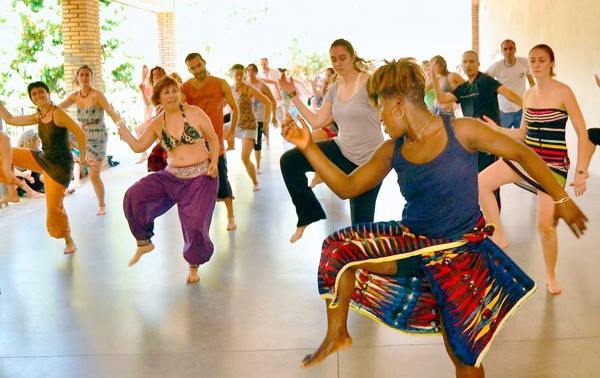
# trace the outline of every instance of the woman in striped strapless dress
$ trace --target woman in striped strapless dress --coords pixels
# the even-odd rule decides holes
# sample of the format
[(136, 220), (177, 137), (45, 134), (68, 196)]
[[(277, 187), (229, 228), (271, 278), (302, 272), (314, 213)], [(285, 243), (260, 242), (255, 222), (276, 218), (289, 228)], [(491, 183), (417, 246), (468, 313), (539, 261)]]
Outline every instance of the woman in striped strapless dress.
[[(572, 186), (577, 197), (586, 191), (587, 165), (583, 153), (589, 143), (585, 122), (574, 94), (568, 86), (554, 79), (554, 53), (550, 47), (542, 44), (534, 46), (529, 53), (529, 59), (531, 71), (536, 81), (536, 85), (525, 92), (523, 97), (524, 113), (520, 129), (506, 129), (496, 126), (497, 130), (525, 143), (545, 162), (561, 185), (565, 186), (570, 165), (565, 137), (566, 121), (570, 118), (578, 139), (578, 149), (576, 170)], [(479, 175), (479, 192), (480, 204), (487, 221), (496, 225), (496, 233), (492, 238), (501, 248), (506, 248), (508, 244), (500, 220), (499, 210), (493, 195), (494, 190), (505, 184), (514, 183), (536, 194), (538, 198), (538, 226), (547, 274), (547, 289), (552, 294), (561, 294), (561, 289), (557, 280), (555, 271), (558, 253), (558, 244), (556, 226), (554, 221), (555, 207), (556, 203), (547, 195), (539, 184), (525, 173), (524, 169), (512, 160), (504, 159), (490, 166)]]

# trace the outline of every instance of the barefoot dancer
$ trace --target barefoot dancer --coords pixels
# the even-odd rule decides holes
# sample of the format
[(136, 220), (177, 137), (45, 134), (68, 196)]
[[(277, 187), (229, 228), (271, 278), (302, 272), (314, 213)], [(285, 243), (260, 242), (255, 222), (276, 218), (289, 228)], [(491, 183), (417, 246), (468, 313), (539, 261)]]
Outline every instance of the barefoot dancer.
[(23, 148), (10, 148), (10, 141), (6, 135), (0, 132), (0, 158), (2, 165), (2, 170), (0, 174), (0, 181), (10, 184), (15, 184), (15, 178), (10, 167), (14, 165), (44, 174), (45, 179), (45, 189), (47, 209), (47, 230), (51, 237), (65, 240), (64, 254), (76, 252), (76, 246), (72, 238), (67, 214), (63, 206), (64, 193), (69, 183), (72, 174), (73, 160), (69, 147), (68, 138), (68, 132), (74, 133), (82, 153), (82, 161), (85, 161), (86, 141), (84, 132), (63, 110), (54, 106), (50, 100), (49, 89), (44, 82), (35, 82), (28, 85), (29, 97), (38, 109), (37, 113), (24, 116), (12, 116), (0, 102), (0, 116), (9, 124), (16, 126), (26, 126), (38, 124), (38, 134), (42, 142), (42, 152)]
[(262, 103), (264, 108), (262, 124), (268, 124), (271, 115), (269, 99), (258, 90), (244, 82), (244, 66), (240, 64), (236, 64), (229, 70), (235, 81), (232, 90), (238, 104), (239, 112), (239, 118), (234, 136), (242, 140), (241, 158), (246, 170), (254, 185), (253, 191), (260, 190), (255, 166), (250, 159), (251, 152), (257, 141), (257, 119), (254, 112), (252, 101), (255, 99)]
[(105, 215), (106, 211), (105, 198), (105, 188), (101, 178), (101, 171), (104, 160), (106, 156), (106, 150), (108, 139), (108, 135), (104, 120), (104, 112), (106, 111), (112, 119), (115, 124), (120, 123), (120, 116), (116, 113), (103, 94), (91, 86), (91, 82), (93, 73), (89, 66), (83, 65), (77, 71), (75, 82), (79, 85), (79, 90), (73, 93), (58, 106), (66, 110), (75, 103), (77, 107), (77, 118), (81, 126), (85, 133), (87, 141), (87, 155), (89, 159), (89, 174), (98, 202), (98, 206), (97, 215)]
[[(369, 76), (366, 72), (365, 61), (357, 56), (351, 44), (347, 40), (340, 39), (333, 42), (329, 51), (331, 61), (334, 69), (339, 76), (335, 84), (331, 85), (320, 109), (315, 115), (297, 96), (293, 80), (289, 81), (282, 79), (279, 84), (292, 100), (294, 104), (313, 127), (330, 122), (332, 115), (339, 128), (339, 134), (335, 139), (317, 143), (318, 147), (344, 172), (349, 173), (368, 160), (372, 153), (384, 140), (375, 106), (369, 103), (366, 86)], [(295, 207), (298, 218), (296, 230), (290, 239), (292, 243), (300, 239), (308, 225), (326, 217), (324, 212), (314, 193), (309, 186), (305, 173), (315, 171), (310, 163), (298, 149), (292, 149), (282, 155), (280, 162), (283, 177)], [(374, 221), (375, 202), (381, 185), (377, 185), (367, 192), (350, 199), (350, 205), (352, 224)]]
[[(198, 266), (208, 261), (212, 255), (214, 248), (209, 236), (209, 230), (217, 194), (217, 168), (219, 148), (219, 141), (206, 114), (198, 107), (181, 104), (179, 85), (172, 77), (165, 76), (155, 84), (152, 99), (155, 105), (162, 105), (164, 112), (153, 120), (138, 141), (121, 122), (119, 128), (119, 135), (135, 152), (144, 151), (158, 138), (169, 153), (169, 165), (163, 170), (149, 175), (135, 183), (126, 193), (124, 199), (124, 211), (132, 233), (137, 241), (138, 248), (129, 262), (129, 266), (135, 264), (142, 255), (155, 249), (150, 239), (153, 235), (154, 220), (177, 204), (185, 243), (183, 252), (185, 260), (189, 263), (188, 283), (199, 282)], [(210, 151), (206, 151), (206, 141)]]
[[(584, 161), (584, 150), (589, 142), (586, 132), (585, 122), (574, 94), (568, 86), (552, 78), (554, 63), (554, 53), (548, 45), (537, 45), (528, 53), (531, 71), (537, 83), (524, 94), (524, 112), (520, 129), (497, 128), (497, 130), (527, 145), (544, 160), (553, 173), (556, 180), (563, 188), (566, 184), (569, 162), (565, 137), (567, 119), (570, 117), (578, 138), (578, 160), (573, 184), (577, 197), (585, 192), (587, 165)], [(506, 160), (500, 160), (481, 173), (479, 179), (480, 203), (486, 219), (497, 227), (493, 240), (502, 248), (508, 247), (508, 243), (501, 223), (499, 211), (491, 193), (503, 184), (514, 183), (538, 195), (538, 226), (547, 274), (547, 289), (552, 294), (561, 294), (561, 289), (556, 277), (556, 267), (558, 252), (558, 243), (556, 225), (554, 221), (554, 204), (552, 198), (533, 180), (527, 176), (516, 163)]]
[(407, 202), (403, 211), (402, 221), (370, 223), (353, 226), (335, 232), (324, 241), (318, 276), (319, 293), (327, 302), (328, 331), (320, 347), (303, 360), (304, 367), (316, 364), (332, 353), (350, 346), (352, 342), (347, 329), (347, 313), (350, 305), (360, 313), (396, 329), (417, 334), (443, 333), (448, 353), (455, 365), (457, 377), (484, 377), (481, 362), (496, 332), (516, 309), (535, 289), (535, 283), (487, 237), (494, 229), (486, 226), (479, 209), (477, 191), (477, 151), (482, 150), (520, 162), (556, 201), (556, 217), (564, 219), (579, 237), (585, 229), (585, 217), (556, 181), (542, 160), (529, 149), (506, 136), (495, 132), (476, 120), (434, 116), (424, 104), (425, 77), (419, 65), (412, 59), (401, 59), (386, 64), (374, 73), (368, 84), (370, 100), (379, 104), (385, 129), (392, 139), (384, 142), (367, 162), (348, 175), (331, 162), (312, 140), (306, 123), (300, 129), (289, 117), (283, 135), (298, 147), (327, 184), (342, 198), (354, 197), (378, 185), (393, 168), (397, 172), (400, 188)]
[[(269, 136), (269, 124), (264, 122), (265, 110), (266, 108), (256, 97), (253, 101), (253, 109), (258, 123), (257, 132), (257, 138), (254, 147), (256, 166), (257, 173), (260, 174), (260, 169), (262, 145), (262, 139), (263, 133), (267, 140)], [(246, 78), (247, 84), (259, 91), (269, 99), (270, 104), (269, 108), (271, 111), (271, 122), (276, 125), (277, 121), (276, 116), (277, 103), (268, 85), (257, 78), (258, 69), (255, 64), (251, 63), (246, 68), (247, 77)]]

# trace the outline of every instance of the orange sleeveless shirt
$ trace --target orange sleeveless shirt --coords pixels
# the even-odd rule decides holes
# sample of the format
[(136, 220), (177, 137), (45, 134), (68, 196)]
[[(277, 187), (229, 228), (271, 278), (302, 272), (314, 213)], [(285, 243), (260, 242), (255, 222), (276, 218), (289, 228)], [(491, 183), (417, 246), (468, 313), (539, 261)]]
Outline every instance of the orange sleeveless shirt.
[(220, 146), (220, 155), (224, 154), (223, 119), (223, 94), (221, 90), (221, 80), (213, 76), (209, 76), (205, 85), (199, 89), (192, 84), (193, 79), (186, 81), (182, 86), (182, 91), (186, 98), (188, 104), (200, 107), (209, 117), (213, 126), (214, 130), (218, 137)]

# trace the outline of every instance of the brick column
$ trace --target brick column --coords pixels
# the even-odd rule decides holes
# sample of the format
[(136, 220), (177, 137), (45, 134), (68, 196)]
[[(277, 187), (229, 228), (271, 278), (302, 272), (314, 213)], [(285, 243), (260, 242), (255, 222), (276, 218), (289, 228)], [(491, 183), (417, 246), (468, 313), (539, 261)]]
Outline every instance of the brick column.
[(159, 12), (157, 14), (159, 41), (159, 63), (169, 75), (176, 70), (176, 53), (175, 30), (175, 17), (174, 12)]
[(99, 18), (99, 4), (98, 0), (61, 0), (62, 16), (62, 29), (64, 44), (64, 62), (65, 80), (67, 93), (73, 91), (76, 86), (74, 82), (76, 72), (79, 67), (86, 64), (92, 68), (93, 72), (93, 80), (92, 85), (99, 90), (103, 90), (100, 35)]
[(472, 43), (472, 50), (473, 50), (479, 53), (479, 10), (480, 0), (471, 0), (471, 9)]

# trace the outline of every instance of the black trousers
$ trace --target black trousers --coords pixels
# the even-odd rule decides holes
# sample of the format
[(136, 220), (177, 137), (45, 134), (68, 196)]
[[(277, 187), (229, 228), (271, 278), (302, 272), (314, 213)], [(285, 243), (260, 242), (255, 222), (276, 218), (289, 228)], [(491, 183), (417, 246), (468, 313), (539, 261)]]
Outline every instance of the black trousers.
[[(314, 170), (302, 152), (295, 148), (283, 154), (280, 160), (281, 171), (288, 191), (295, 206), (298, 218), (297, 227), (304, 226), (322, 219), (326, 218), (325, 213), (308, 183), (306, 172), (314, 172)], [(351, 220), (353, 225), (360, 223), (373, 222), (377, 196), (381, 186), (381, 183), (369, 191), (350, 199)], [(330, 160), (343, 171), (348, 174), (355, 170), (358, 166), (343, 156), (335, 141), (327, 140), (316, 144)]]
[(591, 142), (595, 144), (596, 145), (600, 145), (600, 128), (590, 128), (592, 129), (588, 129), (588, 136)]

